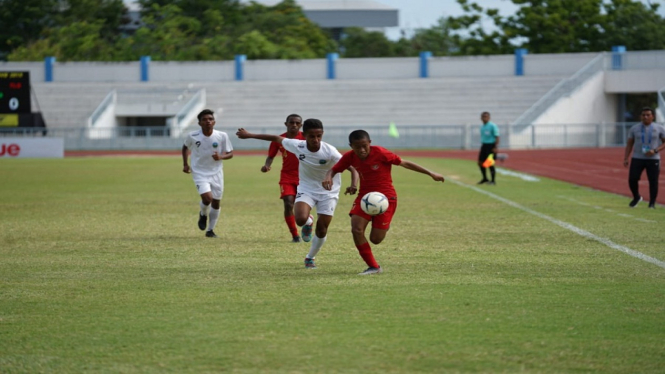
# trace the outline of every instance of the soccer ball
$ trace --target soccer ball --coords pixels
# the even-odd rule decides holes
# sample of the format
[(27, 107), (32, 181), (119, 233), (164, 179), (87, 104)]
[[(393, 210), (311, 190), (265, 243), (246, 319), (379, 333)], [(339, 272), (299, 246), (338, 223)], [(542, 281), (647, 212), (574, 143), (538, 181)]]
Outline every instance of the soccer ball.
[(367, 214), (372, 216), (381, 214), (388, 210), (389, 206), (389, 202), (387, 197), (383, 194), (379, 192), (370, 192), (363, 196), (360, 203), (361, 205), (361, 209)]

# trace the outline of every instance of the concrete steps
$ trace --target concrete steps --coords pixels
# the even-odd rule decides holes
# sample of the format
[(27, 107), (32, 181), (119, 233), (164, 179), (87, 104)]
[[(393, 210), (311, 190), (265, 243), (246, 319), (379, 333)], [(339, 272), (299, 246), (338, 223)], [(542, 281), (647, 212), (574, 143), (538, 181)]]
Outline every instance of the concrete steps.
[(33, 108), (40, 108), (49, 128), (85, 128), (87, 119), (111, 90), (119, 91), (118, 102), (146, 104), (153, 101), (164, 103), (176, 101), (181, 94), (186, 99), (186, 92), (192, 93), (201, 88), (206, 88), (207, 107), (217, 112), (218, 125), (225, 128), (250, 127), (264, 127), (282, 129), (286, 114), (297, 113), (306, 118), (320, 118), (327, 126), (355, 126), (386, 125), (392, 121), (402, 127), (412, 125), (445, 125), (478, 124), (481, 111), (491, 111), (493, 121), (498, 124), (507, 124), (514, 120), (565, 77), (549, 76), (521, 77), (495, 77), (386, 80), (342, 80), (239, 82), (218, 82), (183, 84), (127, 83), (46, 83), (32, 84), (40, 106), (33, 101)]

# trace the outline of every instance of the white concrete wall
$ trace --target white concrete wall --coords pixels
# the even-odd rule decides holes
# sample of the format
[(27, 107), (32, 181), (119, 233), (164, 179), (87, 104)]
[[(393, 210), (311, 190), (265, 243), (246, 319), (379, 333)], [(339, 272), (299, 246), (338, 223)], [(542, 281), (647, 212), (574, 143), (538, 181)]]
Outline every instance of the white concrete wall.
[(402, 79), (419, 78), (420, 66), (419, 58), (345, 58), (336, 60), (336, 75), (338, 79)]
[(0, 71), (28, 71), (30, 74), (30, 78), (31, 82), (43, 82), (45, 79), (45, 67), (44, 62), (0, 62)]
[[(235, 80), (235, 61), (193, 61), (183, 62), (151, 61), (149, 67), (149, 82), (214, 82)], [(402, 58), (341, 58), (336, 61), (336, 79), (411, 79), (420, 77), (420, 57)], [(431, 57), (429, 61), (429, 74), (431, 78), (474, 76), (513, 76), (515, 68), (515, 55)], [(53, 74), (55, 82), (141, 82), (140, 61), (126, 62), (55, 62)], [(248, 81), (315, 80), (327, 80), (327, 59), (311, 59), (307, 60), (252, 60), (244, 62), (244, 79)], [(614, 85), (620, 85), (625, 93), (624, 83), (636, 80), (632, 85), (655, 83), (661, 86), (654, 89), (650, 86), (642, 91), (654, 91), (665, 85), (665, 51), (646, 51), (642, 52), (627, 52), (621, 57), (626, 71), (615, 71), (619, 76), (610, 76), (607, 81), (610, 93), (617, 89)], [(524, 75), (529, 76), (556, 75), (572, 75), (593, 59), (598, 53), (579, 53), (575, 54), (528, 54), (524, 56)], [(30, 71), (32, 82), (44, 82), (44, 62), (0, 62), (0, 70), (13, 71)], [(631, 74), (647, 74), (646, 78), (631, 76)], [(612, 55), (608, 53), (607, 57), (610, 65)], [(637, 88), (629, 92), (640, 92)], [(628, 77), (620, 77), (621, 72)]]
[[(205, 61), (195, 62), (151, 61), (149, 67), (149, 82), (181, 82), (204, 81), (230, 81), (235, 79), (235, 70), (234, 61)], [(136, 67), (140, 79), (140, 67), (138, 64)]]
[(623, 69), (633, 70), (636, 69), (642, 69), (651, 70), (661, 68), (665, 65), (665, 51), (660, 50), (658, 51), (631, 51), (621, 55), (622, 65)]
[(140, 62), (123, 62), (115, 63), (93, 62), (74, 62), (60, 63), (56, 62), (53, 67), (53, 80), (59, 82), (135, 82), (140, 81)]
[(450, 77), (475, 76), (481, 75), (484, 76), (513, 76), (515, 68), (515, 59), (513, 55), (498, 55), (496, 56), (475, 56), (453, 57), (432, 57), (429, 61), (429, 74), (431, 78)]
[(602, 123), (616, 122), (616, 110), (617, 100), (616, 95), (606, 93), (604, 87), (604, 73), (600, 72), (590, 79), (581, 87), (574, 91), (570, 96), (561, 98), (553, 105), (534, 121), (534, 125), (549, 124), (579, 124)]
[(610, 71), (606, 71), (605, 84), (605, 91), (611, 93), (641, 93), (656, 92), (665, 87), (665, 69), (652, 69), (650, 70), (632, 70)]
[(597, 53), (579, 53), (577, 54), (528, 54), (524, 56), (524, 74), (529, 76), (532, 75), (560, 75), (573, 74), (579, 70), (599, 54)]
[[(244, 66), (244, 79), (250, 81), (292, 80), (325, 80), (327, 76), (327, 61), (324, 59), (312, 59), (310, 60), (253, 60), (245, 61)], [(235, 79), (235, 64), (234, 67), (232, 79)]]

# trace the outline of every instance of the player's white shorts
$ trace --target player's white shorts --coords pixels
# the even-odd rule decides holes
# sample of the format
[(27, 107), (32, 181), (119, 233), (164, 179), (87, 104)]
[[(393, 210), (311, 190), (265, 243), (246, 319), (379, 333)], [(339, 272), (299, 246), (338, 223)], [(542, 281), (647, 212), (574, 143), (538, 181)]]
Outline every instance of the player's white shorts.
[(308, 204), (311, 208), (316, 208), (317, 214), (324, 215), (333, 216), (336, 207), (338, 202), (338, 197), (330, 197), (326, 196), (321, 198), (318, 198), (308, 194), (304, 193), (298, 192), (296, 196), (295, 202), (304, 202)]
[(213, 199), (217, 200), (221, 200), (223, 195), (224, 187), (223, 174), (221, 173), (216, 174), (212, 175), (203, 175), (192, 173), (193, 180), (199, 194), (200, 195), (211, 191)]

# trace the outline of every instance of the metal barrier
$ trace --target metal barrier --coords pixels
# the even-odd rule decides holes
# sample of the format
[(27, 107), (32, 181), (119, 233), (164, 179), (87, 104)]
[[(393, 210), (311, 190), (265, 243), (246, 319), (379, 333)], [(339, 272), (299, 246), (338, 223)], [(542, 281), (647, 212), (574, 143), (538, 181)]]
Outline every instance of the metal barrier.
[[(182, 147), (184, 134), (199, 128), (195, 126), (185, 129), (180, 137), (174, 137), (169, 127), (135, 127), (55, 129), (31, 128), (5, 128), (0, 131), (0, 136), (53, 137), (64, 138), (66, 150), (176, 150)], [(342, 149), (349, 149), (348, 134), (355, 129), (363, 129), (369, 132), (373, 143), (390, 149), (477, 149), (480, 145), (479, 125), (457, 125), (423, 126), (412, 125), (399, 127), (399, 137), (390, 131), (388, 126), (341, 126), (325, 128), (324, 141)], [(533, 126), (525, 131), (516, 125), (499, 125), (501, 136), (501, 149), (589, 147), (602, 147), (625, 146), (627, 131), (634, 123), (608, 123), (604, 124), (574, 124)], [(269, 142), (255, 140), (241, 140), (235, 137), (236, 128), (216, 128), (230, 135), (234, 149), (268, 149)], [(280, 134), (284, 129), (274, 127), (250, 128), (254, 133)]]
[(657, 94), (658, 100), (658, 106), (656, 109), (657, 118), (654, 120), (659, 121), (665, 121), (665, 96), (664, 98), (665, 92), (665, 87), (664, 87), (659, 90)]

